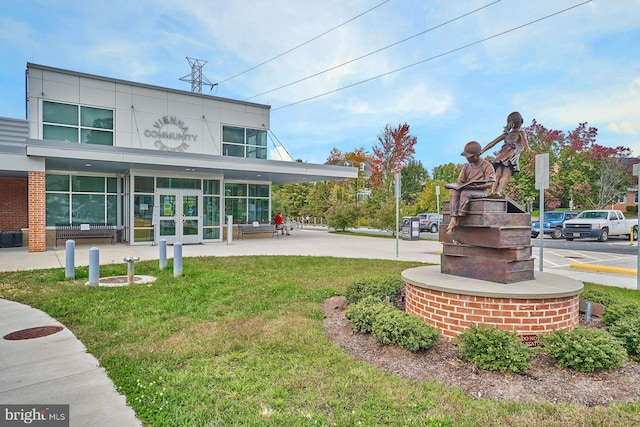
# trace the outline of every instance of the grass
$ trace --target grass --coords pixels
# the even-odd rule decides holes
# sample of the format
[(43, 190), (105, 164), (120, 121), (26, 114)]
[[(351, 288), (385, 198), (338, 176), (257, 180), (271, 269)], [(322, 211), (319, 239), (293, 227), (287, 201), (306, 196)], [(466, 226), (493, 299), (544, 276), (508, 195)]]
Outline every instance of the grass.
[[(100, 361), (143, 423), (150, 426), (479, 426), (619, 426), (640, 424), (640, 404), (614, 404), (607, 408), (564, 405), (502, 402), (467, 397), (459, 389), (432, 382), (405, 380), (352, 358), (327, 339), (322, 328), (322, 301), (331, 296), (345, 293), (346, 286), (357, 279), (397, 274), (418, 263), (321, 257), (249, 257), (185, 258), (183, 276), (174, 279), (171, 266), (158, 273), (156, 260), (137, 263), (135, 273), (159, 276), (155, 284), (93, 289), (86, 287), (87, 269), (76, 269), (77, 280), (64, 280), (64, 268), (0, 274), (0, 297), (28, 304), (43, 310), (67, 326)], [(126, 265), (101, 266), (101, 276), (126, 275)], [(636, 291), (602, 287), (602, 292), (614, 292), (619, 298), (640, 300)]]

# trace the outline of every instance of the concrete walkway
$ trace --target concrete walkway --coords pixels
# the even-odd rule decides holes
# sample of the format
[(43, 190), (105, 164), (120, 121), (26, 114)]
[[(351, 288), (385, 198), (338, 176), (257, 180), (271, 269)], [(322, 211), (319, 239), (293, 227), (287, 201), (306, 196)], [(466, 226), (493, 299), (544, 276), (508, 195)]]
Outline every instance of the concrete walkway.
[[(64, 328), (61, 332), (39, 338), (14, 341), (0, 339), (0, 404), (70, 404), (70, 426), (141, 426), (132, 409), (126, 406), (125, 397), (118, 393), (105, 371), (68, 329)], [(289, 237), (253, 239), (183, 246), (184, 265), (188, 265), (188, 257), (213, 256), (289, 255), (324, 256), (395, 260), (440, 264), (441, 243), (434, 240), (404, 241), (400, 240), (332, 234), (319, 227), (292, 232)], [(544, 254), (544, 271), (598, 284), (636, 289), (636, 276), (621, 273), (626, 268), (635, 268), (638, 257), (545, 249)], [(39, 253), (29, 253), (26, 248), (0, 248), (0, 272), (65, 267), (65, 245)], [(23, 329), (45, 326), (63, 326), (43, 312), (15, 302), (0, 299), (0, 337)], [(159, 246), (138, 246), (101, 244), (94, 246), (99, 248), (100, 264), (124, 263), (123, 258), (127, 256), (138, 256), (142, 260), (158, 260)], [(90, 245), (76, 245), (75, 266), (88, 265)], [(595, 269), (578, 270), (570, 267), (577, 260), (588, 260), (590, 266), (609, 266), (608, 272), (600, 272)], [(171, 245), (166, 250), (169, 258), (173, 257), (173, 249)], [(538, 258), (534, 268), (539, 269)], [(4, 419), (0, 413), (0, 426)]]

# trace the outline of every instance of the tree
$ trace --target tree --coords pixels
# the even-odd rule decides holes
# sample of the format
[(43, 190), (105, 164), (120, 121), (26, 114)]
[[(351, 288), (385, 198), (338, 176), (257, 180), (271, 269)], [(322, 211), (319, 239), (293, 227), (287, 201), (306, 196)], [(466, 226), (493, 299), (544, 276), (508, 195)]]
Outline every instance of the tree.
[(306, 214), (310, 216), (323, 218), (332, 204), (331, 189), (330, 184), (326, 182), (318, 182), (313, 184), (307, 196), (307, 210)]
[(353, 203), (347, 203), (339, 202), (330, 207), (326, 214), (328, 226), (338, 230), (346, 230), (347, 228), (356, 227), (358, 223), (359, 213), (358, 207)]
[(629, 165), (630, 150), (625, 147), (608, 148), (596, 143), (597, 128), (587, 127), (587, 123), (580, 123), (576, 129), (566, 134), (561, 131), (548, 129), (533, 120), (531, 126), (525, 128), (532, 151), (531, 153), (523, 152), (520, 158), (520, 166), (521, 172), (513, 177), (507, 188), (507, 194), (518, 202), (531, 204), (538, 198), (539, 190), (534, 189), (535, 177), (535, 155), (548, 152), (550, 165), (549, 178), (549, 187), (545, 192), (545, 205), (549, 210), (562, 206), (569, 206), (571, 200), (574, 205), (589, 208), (603, 207), (616, 198), (619, 193), (624, 192), (630, 180)]
[(401, 171), (401, 197), (405, 204), (410, 205), (414, 205), (417, 201), (420, 194), (422, 192), (429, 177), (427, 170), (425, 169), (420, 161), (410, 160), (408, 164), (403, 167)]
[(338, 148), (334, 147), (333, 147), (327, 159), (327, 164), (331, 165), (335, 165), (340, 163), (344, 158), (343, 154), (342, 153)]
[(415, 151), (414, 147), (417, 142), (417, 138), (409, 133), (409, 125), (406, 123), (400, 125), (396, 128), (392, 128), (389, 124), (385, 125), (383, 132), (377, 136), (379, 144), (373, 147), (373, 155), (371, 159), (372, 176), (370, 181), (372, 188), (377, 188), (382, 184), (386, 175), (392, 175), (399, 172), (405, 164), (412, 160)]
[(308, 196), (313, 184), (309, 183), (303, 183), (299, 184), (287, 184), (280, 186), (272, 186), (272, 209), (275, 209), (274, 212), (282, 212), (286, 216), (290, 216), (295, 218), (307, 214), (307, 210)]
[(600, 174), (595, 186), (597, 194), (597, 207), (603, 207), (613, 203), (617, 200), (620, 193), (624, 193), (625, 189), (632, 184), (631, 162), (625, 162), (619, 158), (614, 157), (600, 161), (597, 166)]

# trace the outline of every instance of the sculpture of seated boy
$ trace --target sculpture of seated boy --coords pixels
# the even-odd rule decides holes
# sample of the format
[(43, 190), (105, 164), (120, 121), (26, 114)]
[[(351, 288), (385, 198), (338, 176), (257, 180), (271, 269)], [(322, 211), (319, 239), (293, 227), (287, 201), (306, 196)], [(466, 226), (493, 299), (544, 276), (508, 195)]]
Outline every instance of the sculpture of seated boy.
[(486, 197), (488, 193), (487, 189), (491, 188), (496, 180), (496, 176), (494, 168), (492, 164), (486, 160), (480, 157), (482, 149), (481, 145), (477, 141), (472, 141), (465, 144), (464, 151), (460, 154), (466, 157), (468, 163), (463, 166), (456, 183), (446, 184), (444, 187), (450, 189), (450, 220), (447, 230), (447, 234), (451, 234), (458, 226), (460, 221), (460, 217), (464, 217), (468, 211), (468, 206), (472, 198), (479, 198)]

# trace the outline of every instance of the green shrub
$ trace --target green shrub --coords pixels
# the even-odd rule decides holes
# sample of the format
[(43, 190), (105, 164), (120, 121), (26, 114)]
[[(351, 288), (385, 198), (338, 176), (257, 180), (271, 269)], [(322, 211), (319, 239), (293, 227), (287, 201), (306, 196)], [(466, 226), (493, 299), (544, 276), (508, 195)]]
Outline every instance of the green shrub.
[(375, 339), (384, 344), (397, 346), (414, 352), (431, 347), (440, 337), (439, 331), (435, 328), (416, 316), (410, 314), (399, 310), (395, 309), (390, 311), (383, 311), (377, 316), (372, 328), (372, 334)]
[(581, 298), (588, 301), (601, 304), (607, 307), (615, 304), (619, 301), (615, 297), (609, 294), (598, 289), (587, 289), (580, 294)]
[(621, 341), (629, 354), (631, 355), (634, 360), (639, 361), (640, 359), (640, 318), (624, 318), (619, 321), (610, 327), (610, 334)]
[(613, 369), (623, 366), (627, 357), (627, 353), (621, 342), (606, 331), (597, 329), (589, 329), (582, 327), (578, 327), (571, 331), (557, 330), (547, 336), (543, 336), (541, 340), (545, 347), (544, 351), (553, 357), (556, 364), (563, 367), (583, 372), (591, 373), (601, 369)]
[(361, 333), (371, 333), (374, 322), (379, 314), (388, 310), (398, 311), (392, 304), (385, 302), (380, 298), (376, 296), (371, 295), (361, 299), (358, 303), (350, 304), (345, 313), (345, 317), (350, 321), (353, 329)]
[(602, 320), (605, 325), (609, 326), (613, 325), (626, 318), (636, 318), (640, 310), (640, 306), (636, 303), (615, 303), (606, 307), (604, 312), (602, 316)]
[(339, 202), (329, 208), (326, 214), (327, 225), (337, 230), (344, 230), (358, 226), (359, 208), (355, 203), (343, 203)]
[(516, 333), (482, 325), (477, 326), (472, 324), (469, 329), (462, 332), (457, 337), (462, 355), (482, 369), (516, 373), (525, 372), (531, 367), (532, 351), (524, 344)]
[(395, 276), (393, 277), (382, 277), (374, 279), (363, 279), (357, 280), (346, 288), (346, 297), (350, 304), (356, 303), (365, 297), (371, 295), (376, 296), (383, 300), (387, 300), (387, 297), (391, 301), (399, 291), (403, 289), (405, 285), (401, 278)]

